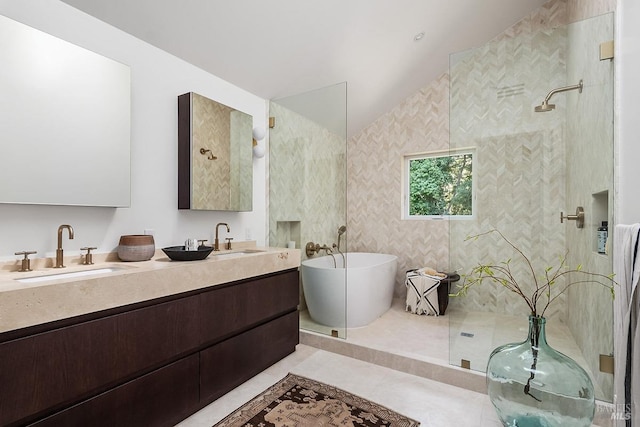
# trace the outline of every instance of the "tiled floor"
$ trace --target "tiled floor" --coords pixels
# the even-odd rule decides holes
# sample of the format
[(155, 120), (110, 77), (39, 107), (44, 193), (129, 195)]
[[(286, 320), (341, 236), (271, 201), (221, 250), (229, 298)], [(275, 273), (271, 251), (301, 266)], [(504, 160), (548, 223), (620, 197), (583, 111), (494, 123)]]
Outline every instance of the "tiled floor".
[[(366, 327), (338, 331), (343, 339), (346, 334), (346, 342), (430, 362), (460, 366), (462, 359), (468, 360), (473, 370), (484, 372), (490, 354), (493, 349), (503, 344), (522, 341), (526, 338), (528, 330), (527, 318), (480, 312), (457, 312), (452, 308), (443, 316), (416, 315), (405, 311), (404, 301), (395, 299), (390, 310)], [(582, 366), (586, 366), (579, 348), (566, 326), (551, 321), (546, 327), (547, 339), (551, 346), (578, 361)], [(301, 313), (301, 328), (329, 335), (332, 329), (315, 323), (306, 311)]]
[(500, 426), (487, 396), (482, 394), (411, 375), (303, 345), (299, 345), (296, 352), (235, 389), (178, 425), (182, 427), (210, 427), (230, 413), (290, 372), (330, 384), (380, 404), (421, 422), (422, 427), (496, 427)]
[[(451, 313), (449, 334), (450, 338), (450, 362), (459, 365), (462, 358), (471, 361), (471, 369), (485, 371), (489, 356), (494, 349), (503, 344), (523, 341), (528, 336), (528, 318), (491, 313), (475, 312), (460, 313), (455, 311)], [(547, 341), (550, 346), (574, 359), (584, 368), (588, 370), (587, 363), (580, 349), (567, 326), (558, 322), (548, 322), (546, 328)]]

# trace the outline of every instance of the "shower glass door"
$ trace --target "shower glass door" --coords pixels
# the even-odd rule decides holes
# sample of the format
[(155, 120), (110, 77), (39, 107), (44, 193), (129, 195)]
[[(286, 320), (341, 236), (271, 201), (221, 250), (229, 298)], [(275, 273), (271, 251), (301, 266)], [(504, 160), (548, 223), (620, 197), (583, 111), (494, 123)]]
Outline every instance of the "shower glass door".
[[(518, 253), (494, 232), (473, 240), (466, 238), (497, 229), (528, 256), (537, 272), (558, 264), (559, 257), (567, 254), (567, 264), (575, 268), (579, 263), (588, 271), (606, 274), (612, 273), (611, 255), (597, 252), (597, 229), (603, 221), (613, 222), (613, 61), (599, 59), (599, 45), (613, 39), (613, 16), (609, 14), (559, 27), (542, 29), (540, 25), (525, 26), (482, 47), (452, 55), (450, 59), (450, 144), (452, 150), (466, 148), (475, 150), (473, 177), (476, 193), (472, 219), (450, 221), (450, 268), (463, 276), (479, 263), (499, 265), (509, 260), (515, 275), (526, 288), (532, 283)], [(490, 352), (501, 344), (523, 341), (526, 337), (530, 310), (521, 297), (498, 285), (484, 283), (463, 296), (451, 298), (448, 313), (450, 317), (450, 364), (484, 372)], [(612, 374), (599, 371), (600, 356), (612, 354), (612, 301), (609, 291), (597, 285), (586, 284), (574, 287), (551, 305), (546, 314), (550, 345), (578, 361), (592, 377), (598, 400), (612, 401)], [(556, 108), (545, 113), (533, 111), (552, 90), (578, 84), (583, 79), (583, 91), (569, 90), (555, 93), (549, 102)], [(560, 221), (560, 212), (573, 215), (579, 205), (585, 210), (585, 228), (577, 228), (574, 221)]]
[[(303, 265), (308, 258), (323, 265), (316, 266), (311, 277), (304, 284), (301, 278), (300, 328), (346, 339), (346, 298), (347, 292), (346, 273), (341, 252), (346, 252), (348, 235), (341, 229), (346, 223), (346, 82), (313, 91), (270, 101), (269, 114), (275, 122), (269, 133), (269, 246), (284, 247), (288, 244), (301, 249)], [(307, 255), (307, 245), (315, 249)]]

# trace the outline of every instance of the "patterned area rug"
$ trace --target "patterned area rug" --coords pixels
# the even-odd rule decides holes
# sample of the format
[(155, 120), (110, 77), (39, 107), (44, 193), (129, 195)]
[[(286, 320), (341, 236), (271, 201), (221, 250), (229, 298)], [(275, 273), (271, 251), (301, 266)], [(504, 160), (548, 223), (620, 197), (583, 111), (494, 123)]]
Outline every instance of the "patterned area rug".
[(419, 426), (420, 423), (397, 413), (387, 408), (329, 385), (289, 373), (286, 377), (247, 403), (218, 423), (213, 427), (309, 427), (328, 426), (353, 427), (366, 426), (370, 427), (385, 426), (412, 427)]

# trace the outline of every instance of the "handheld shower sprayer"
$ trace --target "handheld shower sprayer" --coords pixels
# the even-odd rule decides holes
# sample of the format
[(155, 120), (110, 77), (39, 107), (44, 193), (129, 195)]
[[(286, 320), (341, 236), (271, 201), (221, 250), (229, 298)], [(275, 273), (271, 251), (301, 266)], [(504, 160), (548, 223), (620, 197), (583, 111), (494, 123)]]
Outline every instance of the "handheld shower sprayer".
[(555, 89), (551, 90), (547, 95), (543, 101), (541, 105), (535, 107), (534, 112), (547, 112), (556, 108), (555, 104), (549, 104), (549, 101), (552, 96), (557, 93), (573, 90), (578, 90), (581, 94), (583, 87), (583, 80), (581, 79), (577, 85), (568, 86)]
[(345, 225), (343, 225), (339, 227), (337, 231), (338, 233), (337, 244), (336, 246), (339, 252), (340, 245), (340, 242), (342, 234), (344, 234), (347, 230)]

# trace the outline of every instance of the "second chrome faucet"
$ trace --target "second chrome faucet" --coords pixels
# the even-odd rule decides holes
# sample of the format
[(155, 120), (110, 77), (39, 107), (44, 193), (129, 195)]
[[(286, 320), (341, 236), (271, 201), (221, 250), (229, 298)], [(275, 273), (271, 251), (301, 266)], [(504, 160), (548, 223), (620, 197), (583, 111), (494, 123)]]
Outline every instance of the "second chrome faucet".
[(63, 230), (68, 229), (69, 239), (74, 239), (74, 233), (73, 228), (69, 225), (63, 224), (58, 227), (57, 247), (56, 252), (56, 261), (55, 268), (65, 268), (64, 264), (62, 244), (62, 238)]

